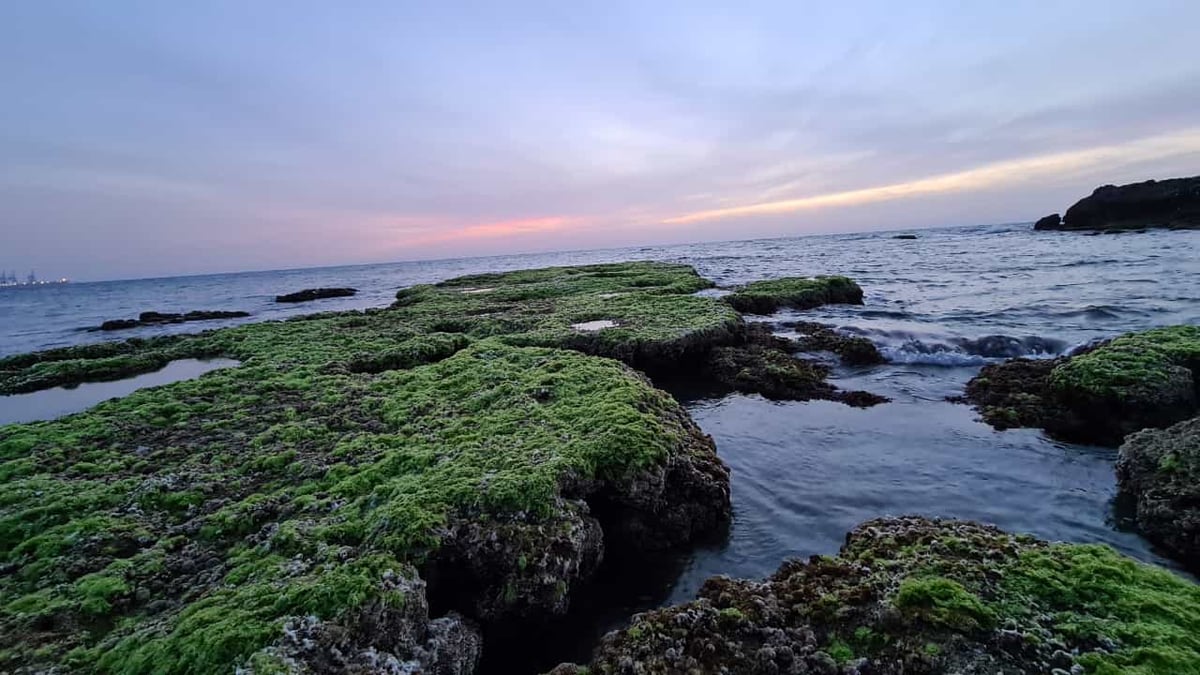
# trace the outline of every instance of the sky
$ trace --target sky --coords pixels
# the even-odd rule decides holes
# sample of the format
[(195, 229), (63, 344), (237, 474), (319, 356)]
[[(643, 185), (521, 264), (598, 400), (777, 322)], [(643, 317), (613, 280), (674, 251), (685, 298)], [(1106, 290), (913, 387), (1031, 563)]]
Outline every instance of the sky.
[(1028, 221), (1065, 208), (1100, 184), (1200, 174), (1200, 60), (1195, 54), (1200, 2), (1052, 2), (700, 2), (409, 2), (18, 0), (0, 5), (0, 267), (89, 280), (938, 226)]

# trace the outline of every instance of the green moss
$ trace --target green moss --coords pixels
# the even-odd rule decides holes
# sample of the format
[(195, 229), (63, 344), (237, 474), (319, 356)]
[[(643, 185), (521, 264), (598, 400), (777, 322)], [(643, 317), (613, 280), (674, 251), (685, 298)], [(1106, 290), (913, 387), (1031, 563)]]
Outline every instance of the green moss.
[(793, 277), (753, 282), (742, 287), (723, 299), (739, 311), (757, 314), (771, 314), (782, 308), (808, 309), (826, 304), (863, 304), (863, 291), (853, 280), (843, 276), (821, 276), (813, 278), (797, 278)]
[[(596, 479), (621, 479), (685, 451), (696, 432), (676, 402), (620, 362), (591, 355), (609, 355), (635, 363), (648, 358), (672, 359), (737, 336), (742, 318), (726, 303), (690, 294), (711, 285), (684, 265), (633, 263), (477, 276), (401, 291), (394, 307), (245, 325), (191, 335), (45, 352), (4, 359), (0, 393), (85, 381), (159, 366), (177, 358), (224, 355), (242, 363), (192, 380), (141, 391), (52, 422), (0, 427), (0, 559), (13, 573), (0, 582), (0, 633), (17, 637), (3, 653), (0, 671), (20, 664), (108, 672), (227, 672), (275, 640), (288, 617), (311, 614), (332, 620), (369, 602), (392, 601), (380, 579), (389, 571), (406, 574), (436, 551), (451, 519), (518, 519), (532, 527), (556, 521), (561, 486)], [(572, 326), (596, 319), (614, 320), (618, 327), (589, 333)]]
[[(631, 644), (620, 635), (605, 641), (597, 651), (594, 671), (616, 670), (628, 658), (637, 658), (647, 672), (669, 671), (666, 650), (704, 661), (707, 670), (736, 672), (749, 658), (761, 657), (761, 635), (820, 635), (828, 641), (822, 647), (802, 638), (791, 640), (788, 660), (774, 663), (781, 667), (820, 648), (840, 663), (864, 658), (863, 672), (960, 670), (966, 672), (1042, 672), (1065, 652), (1089, 673), (1155, 675), (1200, 672), (1200, 586), (1162, 569), (1136, 562), (1102, 545), (1052, 544), (972, 523), (905, 517), (873, 520), (856, 527), (838, 556), (787, 562), (767, 580), (709, 579), (695, 602), (642, 614), (627, 631), (641, 630), (641, 639)], [(747, 619), (735, 627), (720, 621), (700, 620), (708, 606), (733, 603)], [(654, 623), (673, 627), (666, 635), (656, 635), (647, 628)]]
[(894, 600), (895, 606), (904, 612), (922, 619), (932, 624), (958, 630), (972, 630), (989, 627), (995, 622), (995, 614), (976, 595), (968, 591), (957, 581), (940, 577), (908, 578), (900, 585)]
[(855, 655), (853, 650), (847, 643), (834, 639), (826, 648), (826, 652), (839, 664), (844, 664), (854, 659)]
[(1146, 389), (1168, 382), (1179, 368), (1194, 370), (1200, 367), (1200, 326), (1183, 325), (1161, 328), (1122, 336), (1095, 350), (1072, 358), (1055, 368), (1050, 375), (1050, 383), (1056, 390), (1069, 394), (1084, 394), (1101, 398), (1123, 399)]
[[(529, 518), (549, 517), (565, 477), (618, 477), (665, 460), (685, 435), (674, 401), (617, 362), (561, 350), (514, 347), (486, 339), (432, 365), (371, 375), (288, 371), (286, 375), (237, 368), (131, 396), (57, 422), (2, 428), (0, 439), (38, 456), (38, 472), (6, 486), (0, 532), (6, 557), (31, 584), (2, 620), (7, 631), (29, 638), (12, 658), (24, 659), (49, 640), (67, 648), (84, 647), (72, 657), (110, 670), (172, 672), (185, 664), (201, 673), (235, 662), (274, 640), (285, 617), (297, 612), (354, 606), (368, 593), (366, 577), (358, 575), (354, 593), (333, 584), (342, 566), (333, 553), (345, 545), (417, 562), (438, 545), (439, 528), (455, 513), (524, 514)], [(186, 511), (206, 551), (229, 567), (224, 583), (171, 616), (144, 619), (119, 578), (99, 571), (111, 557), (155, 549), (167, 557), (199, 554), (174, 552), (164, 530)], [(109, 556), (97, 555), (95, 535), (121, 518), (131, 504), (139, 508), (145, 536), (121, 537)], [(87, 622), (55, 621), (62, 629), (30, 631), (29, 611), (109, 616), (104, 626)], [(296, 556), (331, 566), (327, 571), (280, 585), (278, 568)], [(138, 411), (168, 401), (180, 408), (180, 424), (163, 429)], [(81, 576), (75, 592), (23, 571), (65, 569), (67, 564)], [(101, 481), (70, 470), (81, 452), (116, 468)], [(241, 549), (239, 541), (272, 523), (275, 529), (262, 548)], [(245, 398), (266, 401), (235, 425), (212, 422), (235, 419)], [(133, 447), (149, 442), (152, 462), (142, 465)], [(346, 393), (336, 405), (322, 402), (331, 387)], [(152, 580), (151, 587), (170, 587), (167, 573)]]
[(1114, 652), (1094, 651), (1086, 654), (1079, 660), (1093, 672), (1157, 674), (1200, 672), (1200, 587), (1165, 571), (1133, 561), (1102, 545), (1072, 545), (1060, 544), (1023, 553), (1015, 564), (1006, 570), (1002, 583), (1002, 596), (1011, 612), (1023, 614), (1032, 607), (1053, 613), (1055, 626), (1076, 641), (1091, 645), (1110, 639), (1120, 647)]

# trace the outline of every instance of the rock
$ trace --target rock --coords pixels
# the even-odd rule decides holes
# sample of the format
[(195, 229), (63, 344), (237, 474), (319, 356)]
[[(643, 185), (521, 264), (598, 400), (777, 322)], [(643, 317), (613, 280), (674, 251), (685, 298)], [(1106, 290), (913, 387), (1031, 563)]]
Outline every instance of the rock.
[(349, 288), (314, 288), (277, 296), (276, 295), (275, 302), (280, 303), (291, 303), (306, 302), (321, 299), (353, 296), (357, 294), (357, 289)]
[(1036, 221), (1034, 225), (1034, 230), (1053, 230), (1060, 229), (1061, 223), (1061, 215), (1058, 213), (1054, 213), (1043, 217)]
[(109, 331), (129, 329), (147, 326), (182, 323), (186, 322), (216, 320), (235, 318), (242, 318), (250, 316), (249, 312), (239, 311), (190, 311), (184, 314), (176, 313), (164, 313), (149, 311), (140, 314), (138, 320), (126, 319), (105, 321), (97, 328), (91, 330)]
[(914, 240), (918, 239), (918, 236), (914, 234), (899, 234), (893, 236), (892, 239), (899, 240)]
[(1129, 434), (1145, 428), (1163, 428), (1195, 415), (1200, 410), (1195, 375), (1200, 368), (1200, 326), (1181, 326), (1159, 328), (1125, 335), (1067, 356), (1048, 360), (1017, 359), (984, 367), (967, 385), (965, 398), (979, 408), (985, 421), (998, 428), (1039, 427), (1062, 440), (1116, 446)]
[(238, 670), (247, 673), (287, 673), (296, 675), (370, 673), (431, 673), (439, 675), (470, 675), (475, 672), (482, 649), (482, 638), (476, 624), (453, 612), (431, 621), (424, 585), (411, 570), (386, 575), (381, 581), (382, 591), (397, 599), (390, 602), (383, 600), (367, 603), (354, 612), (335, 621), (323, 621), (312, 615), (291, 618), (284, 626), (281, 637), (273, 644), (250, 657), (247, 667)]
[(1119, 490), (1133, 498), (1136, 505), (1136, 523), (1142, 534), (1165, 549), (1174, 557), (1194, 571), (1200, 571), (1200, 416), (1161, 430), (1145, 430), (1129, 436), (1121, 447), (1116, 467)]
[[(743, 334), (741, 317), (722, 301), (690, 295), (709, 284), (685, 266), (635, 263), (513, 273), (486, 294), (457, 293), (452, 286), (411, 291), (400, 305), (375, 311), (330, 313), (183, 335), (0, 358), (0, 389), (40, 389), (48, 380), (88, 381), (105, 372), (178, 358), (227, 355), (262, 367), (228, 369), (157, 388), (151, 402), (136, 395), (50, 422), (0, 427), (0, 446), (37, 460), (13, 480), (5, 505), (10, 546), (26, 550), (4, 572), (29, 581), (0, 588), (0, 605), (28, 602), (46, 612), (0, 615), (0, 634), (14, 636), (13, 647), (0, 650), (0, 671), (136, 671), (150, 663), (160, 673), (227, 672), (245, 666), (264, 672), (450, 672), (470, 671), (473, 635), (450, 611), (488, 630), (503, 622), (537, 625), (566, 612), (574, 590), (587, 584), (606, 551), (640, 552), (684, 545), (724, 530), (730, 518), (729, 476), (713, 445), (676, 401), (626, 364), (568, 348), (578, 334), (570, 324), (611, 315), (621, 326), (604, 332), (610, 354), (653, 355), (661, 364)], [(390, 574), (415, 583), (424, 578), (436, 620), (408, 606), (411, 591), (378, 584)], [(89, 465), (105, 466), (103, 481), (80, 477)], [(420, 654), (458, 654), (439, 666)], [(443, 648), (429, 642), (439, 629), (451, 646)], [(152, 448), (148, 459), (132, 449)]]
[(734, 292), (721, 298), (739, 311), (754, 314), (771, 314), (783, 308), (809, 309), (828, 304), (863, 304), (863, 290), (852, 280), (843, 276), (820, 276), (811, 278), (788, 277), (754, 282), (741, 287)]
[[(1169, 672), (1190, 672), (1200, 665), (1200, 642), (1191, 631), (1200, 616), (1200, 586), (1156, 568), (1138, 563), (1102, 546), (1051, 543), (1005, 533), (993, 527), (960, 521), (904, 517), (867, 521), (850, 533), (839, 555), (786, 562), (766, 581), (714, 577), (704, 584), (696, 601), (636, 615), (629, 626), (604, 636), (586, 673), (866, 673), (889, 675), (908, 673), (1046, 673), (1057, 667), (1072, 673), (1082, 664), (1094, 672), (1124, 672), (1127, 664), (1158, 662)], [(584, 672), (561, 665), (556, 673)]]
[(104, 322), (99, 326), (98, 330), (105, 331), (121, 330), (135, 328), (141, 326), (141, 324), (138, 320), (126, 319), (120, 320), (109, 320)]
[(1108, 185), (1096, 188), (1091, 195), (1080, 200), (1069, 208), (1058, 226), (1035, 227), (1035, 229), (1086, 230), (1118, 231), (1145, 228), (1200, 229), (1200, 176), (1157, 181), (1153, 180), (1119, 186)]
[(850, 365), (874, 365), (886, 362), (886, 360), (871, 341), (864, 337), (848, 335), (838, 332), (830, 325), (813, 322), (783, 322), (782, 327), (789, 328), (801, 333), (801, 337), (795, 341), (798, 351), (827, 351), (837, 354), (843, 363)]

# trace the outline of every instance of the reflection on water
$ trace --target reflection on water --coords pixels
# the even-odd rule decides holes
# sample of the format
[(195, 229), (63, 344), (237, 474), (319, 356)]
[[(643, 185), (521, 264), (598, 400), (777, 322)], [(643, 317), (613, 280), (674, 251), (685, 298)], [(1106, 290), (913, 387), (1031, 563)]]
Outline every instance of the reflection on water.
[(127, 395), (137, 390), (195, 378), (209, 371), (238, 365), (238, 361), (227, 359), (198, 360), (194, 359), (180, 359), (169, 363), (160, 370), (117, 381), (86, 383), (71, 388), (61, 387), (23, 394), (0, 396), (0, 425), (53, 419), (69, 414), (83, 411), (103, 401)]
[[(693, 599), (705, 579), (722, 574), (740, 578), (766, 578), (787, 558), (837, 554), (848, 530), (867, 520), (881, 516), (911, 514), (976, 520), (1052, 540), (1108, 544), (1133, 557), (1179, 571), (1133, 531), (1117, 500), (1114, 468), (1116, 450), (1054, 441), (1034, 429), (997, 431), (977, 420), (971, 407), (946, 402), (945, 397), (959, 394), (977, 368), (912, 364), (887, 364), (860, 368), (836, 367), (834, 382), (843, 389), (864, 389), (890, 397), (892, 402), (861, 410), (829, 401), (777, 402), (739, 394), (721, 396), (683, 381), (655, 381), (682, 402), (704, 431), (713, 436), (720, 456), (731, 469), (733, 520), (727, 537), (676, 556), (608, 569), (608, 593), (590, 594), (568, 619), (536, 638), (489, 640), (485, 673), (540, 672), (564, 660), (585, 661), (603, 633), (626, 624), (633, 613)], [(630, 592), (616, 593), (622, 582)]]

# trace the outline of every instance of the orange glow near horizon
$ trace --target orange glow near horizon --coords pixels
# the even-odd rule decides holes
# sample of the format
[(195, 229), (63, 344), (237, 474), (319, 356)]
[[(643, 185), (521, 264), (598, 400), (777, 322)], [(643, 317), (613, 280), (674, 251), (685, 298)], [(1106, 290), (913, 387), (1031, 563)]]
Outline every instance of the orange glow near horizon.
[(1104, 165), (1125, 164), (1200, 151), (1200, 128), (1101, 147), (998, 162), (963, 171), (935, 176), (903, 183), (782, 200), (693, 212), (664, 219), (660, 223), (671, 225), (686, 224), (742, 216), (777, 215), (827, 207), (852, 206), (916, 196), (980, 190), (1015, 184), (1047, 176), (1058, 176)]
[(446, 231), (430, 233), (407, 240), (405, 243), (411, 245), (421, 245), (453, 241), (524, 235), (558, 230), (564, 227), (581, 222), (578, 218), (563, 216), (549, 216), (545, 217), (519, 218), (455, 227)]

